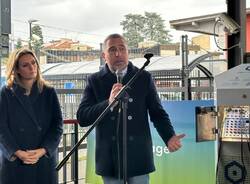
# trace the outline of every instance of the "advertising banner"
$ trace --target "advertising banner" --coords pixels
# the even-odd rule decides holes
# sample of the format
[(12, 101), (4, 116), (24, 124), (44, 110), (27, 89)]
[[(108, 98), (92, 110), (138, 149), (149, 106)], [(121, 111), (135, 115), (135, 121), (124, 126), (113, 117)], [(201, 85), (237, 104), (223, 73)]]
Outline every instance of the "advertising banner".
[[(195, 137), (195, 106), (213, 106), (213, 101), (163, 101), (162, 103), (169, 116), (177, 134), (185, 133), (187, 135), (182, 140), (182, 147), (178, 152), (169, 153), (167, 148), (159, 136), (152, 123), (150, 123), (153, 142), (153, 148), (156, 171), (150, 174), (150, 184), (167, 184), (165, 183), (174, 184), (215, 184), (216, 152), (216, 142), (213, 141), (197, 143)], [(95, 136), (93, 131), (88, 138), (87, 162), (86, 175), (86, 183), (91, 184), (103, 184), (101, 177), (95, 174)], [(139, 149), (134, 151), (140, 151)]]

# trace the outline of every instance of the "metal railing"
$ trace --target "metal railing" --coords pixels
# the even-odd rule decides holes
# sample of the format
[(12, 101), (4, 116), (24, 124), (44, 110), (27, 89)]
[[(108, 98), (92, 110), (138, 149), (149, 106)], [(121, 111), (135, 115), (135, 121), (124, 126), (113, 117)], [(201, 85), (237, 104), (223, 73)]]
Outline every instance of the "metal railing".
[[(87, 142), (86, 144), (86, 141), (81, 144), (81, 145), (75, 152), (62, 168), (62, 169), (58, 171), (58, 176), (59, 184), (64, 184), (68, 183), (75, 184), (79, 184), (82, 180), (84, 184), (85, 178), (85, 173)], [(85, 133), (83, 132), (85, 131), (79, 131), (78, 126), (78, 121), (74, 119), (66, 119), (68, 120), (64, 120), (64, 126), (73, 126), (73, 131), (68, 131), (63, 133), (62, 139), (59, 148), (58, 158), (59, 158), (58, 162), (60, 162), (67, 154), (78, 141), (79, 136), (80, 136)], [(79, 168), (84, 168), (80, 170), (79, 169)]]

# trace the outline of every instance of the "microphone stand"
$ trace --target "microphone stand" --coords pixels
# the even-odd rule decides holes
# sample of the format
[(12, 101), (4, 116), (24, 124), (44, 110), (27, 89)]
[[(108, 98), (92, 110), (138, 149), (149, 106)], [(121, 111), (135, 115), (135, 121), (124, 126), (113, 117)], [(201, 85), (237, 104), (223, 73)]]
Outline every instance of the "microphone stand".
[[(109, 111), (114, 105), (115, 103), (121, 99), (126, 95), (126, 91), (132, 87), (129, 86), (131, 86), (141, 73), (144, 69), (150, 62), (150, 58), (154, 55), (150, 53), (148, 53), (143, 56), (147, 59), (143, 66), (139, 69), (135, 75), (129, 80), (127, 84), (123, 86), (123, 87), (113, 100), (104, 110), (98, 117), (93, 124), (83, 136), (75, 145), (70, 151), (62, 160), (56, 167), (56, 170), (59, 171), (62, 167), (66, 163), (69, 158), (81, 144), (83, 141), (98, 124)], [(123, 176), (124, 180), (124, 183), (126, 184), (127, 178), (127, 159), (126, 161), (125, 159), (126, 163), (124, 161), (123, 166), (124, 171), (122, 172), (126, 175)], [(123, 123), (123, 129), (125, 128), (126, 131), (127, 127), (126, 123)], [(125, 133), (124, 129), (123, 131), (123, 136), (125, 136), (124, 139), (126, 138), (127, 132)], [(125, 158), (123, 155), (124, 160), (127, 156), (127, 150), (125, 147), (126, 154)], [(127, 117), (123, 116), (123, 121), (125, 121)], [(123, 111), (123, 115), (124, 114), (126, 115), (126, 111), (125, 113)], [(123, 107), (128, 106), (124, 104)], [(126, 147), (126, 144), (122, 145), (124, 146), (125, 145)], [(127, 109), (125, 108), (124, 108), (122, 109)], [(126, 169), (125, 167), (126, 165)]]
[(125, 94), (121, 100), (123, 123), (123, 183), (126, 184), (127, 180), (127, 117), (128, 101), (129, 97), (128, 93), (125, 93)]

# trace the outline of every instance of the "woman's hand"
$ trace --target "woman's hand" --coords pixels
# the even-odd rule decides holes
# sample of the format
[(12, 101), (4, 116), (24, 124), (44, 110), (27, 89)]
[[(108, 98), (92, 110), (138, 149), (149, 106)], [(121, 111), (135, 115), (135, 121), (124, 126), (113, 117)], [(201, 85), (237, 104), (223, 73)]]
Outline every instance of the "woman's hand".
[(19, 159), (23, 161), (23, 163), (28, 164), (33, 164), (37, 163), (40, 158), (44, 155), (46, 154), (46, 150), (43, 148), (38, 148), (40, 149), (30, 150), (24, 151), (20, 150), (16, 151), (15, 154)]

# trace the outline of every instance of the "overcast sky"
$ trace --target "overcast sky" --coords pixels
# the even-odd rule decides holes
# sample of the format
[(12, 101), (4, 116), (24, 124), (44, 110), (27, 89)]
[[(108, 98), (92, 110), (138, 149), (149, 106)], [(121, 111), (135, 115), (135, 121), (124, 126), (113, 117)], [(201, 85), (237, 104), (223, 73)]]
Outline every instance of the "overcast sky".
[[(122, 34), (122, 28), (119, 23), (124, 19), (124, 15), (131, 13), (134, 14), (144, 14), (145, 11), (151, 12), (155, 12), (160, 15), (165, 21), (166, 28), (170, 31), (169, 21), (182, 18), (186, 18), (194, 16), (198, 16), (226, 11), (226, 0), (146, 0), (68, 0), (11, 0), (12, 8), (12, 28), (15, 40), (19, 37), (25, 40), (28, 40), (29, 31), (28, 20), (33, 19), (39, 20), (37, 23), (42, 25), (43, 34), (45, 41), (58, 39), (64, 37), (72, 38), (74, 40), (79, 40), (84, 43), (94, 46), (103, 41), (104, 37), (109, 34), (116, 32)], [(184, 33), (179, 31), (171, 30), (171, 33), (174, 37), (174, 41), (179, 41), (179, 36)], [(247, 0), (247, 7), (250, 7), (250, 0)]]

